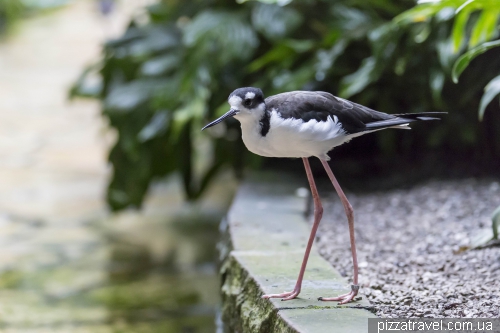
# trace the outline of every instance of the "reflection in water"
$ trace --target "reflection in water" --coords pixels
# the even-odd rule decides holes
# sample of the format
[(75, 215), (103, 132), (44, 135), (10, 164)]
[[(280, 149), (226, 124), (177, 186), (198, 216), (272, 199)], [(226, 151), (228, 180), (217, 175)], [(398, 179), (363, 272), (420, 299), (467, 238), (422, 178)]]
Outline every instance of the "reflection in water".
[[(190, 214), (181, 220), (175, 219), (165, 225), (164, 236), (159, 232), (157, 236), (176, 241), (162, 259), (155, 262), (148, 244), (131, 243), (121, 239), (117, 239), (111, 242), (111, 258), (108, 270), (110, 284), (95, 290), (90, 294), (93, 299), (105, 305), (110, 310), (109, 323), (113, 326), (143, 329), (149, 332), (215, 332), (215, 317), (218, 301), (218, 287), (219, 283), (216, 273), (214, 261), (216, 257), (214, 251), (217, 238), (217, 220), (198, 214)], [(182, 257), (190, 256), (188, 262)]]
[(182, 201), (180, 188), (175, 180), (155, 186), (142, 211), (128, 211), (112, 216), (108, 214), (101, 199), (109, 176), (106, 165), (107, 145), (113, 141), (113, 134), (105, 131), (97, 103), (86, 101), (67, 102), (68, 90), (84, 66), (98, 57), (104, 35), (122, 35), (123, 27), (128, 25), (130, 14), (150, 0), (118, 1), (113, 15), (104, 22), (96, 10), (97, 1), (75, 0), (59, 10), (24, 20), (15, 33), (0, 42), (0, 303), (0, 333), (17, 333), (213, 332), (218, 299), (218, 281), (213, 263), (217, 224), (228, 205), (234, 185), (230, 177), (220, 179), (202, 203), (189, 207)]
[[(203, 202), (194, 206), (183, 203), (175, 182), (156, 186), (142, 211), (129, 211), (78, 226), (83, 236), (67, 238), (64, 232), (36, 256), (36, 264), (32, 259), (17, 263), (13, 268), (0, 273), (0, 331), (13, 332), (122, 332), (200, 333), (217, 331), (215, 321), (219, 299), (219, 281), (216, 268), (216, 243), (218, 239), (218, 224), (228, 205), (235, 183), (226, 180), (220, 182), (224, 187), (214, 188)], [(58, 231), (57, 227), (46, 223), (43, 228), (51, 228), (54, 233)]]

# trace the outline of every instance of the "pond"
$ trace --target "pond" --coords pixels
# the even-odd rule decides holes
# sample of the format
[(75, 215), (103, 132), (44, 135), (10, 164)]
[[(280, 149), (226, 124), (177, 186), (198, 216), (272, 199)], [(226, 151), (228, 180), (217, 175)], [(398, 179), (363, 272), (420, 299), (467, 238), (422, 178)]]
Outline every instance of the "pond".
[[(142, 210), (122, 212), (90, 221), (17, 221), (13, 219), (9, 223), (25, 223), (25, 235), (39, 232), (52, 234), (51, 239), (36, 255), (15, 263), (0, 273), (0, 332), (125, 332), (199, 333), (216, 332), (219, 303), (219, 281), (216, 264), (216, 243), (219, 237), (218, 225), (230, 202), (236, 183), (228, 176), (214, 186), (200, 203), (190, 204), (183, 202), (180, 189), (176, 181), (156, 185)], [(22, 233), (18, 230), (15, 237), (22, 238)]]

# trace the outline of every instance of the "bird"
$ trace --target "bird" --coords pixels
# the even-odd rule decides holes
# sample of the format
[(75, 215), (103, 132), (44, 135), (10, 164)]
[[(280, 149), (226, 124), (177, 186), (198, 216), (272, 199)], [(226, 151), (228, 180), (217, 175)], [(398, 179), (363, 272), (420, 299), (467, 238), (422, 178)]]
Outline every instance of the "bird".
[(342, 203), (347, 217), (353, 266), (353, 281), (350, 292), (336, 297), (319, 297), (318, 301), (336, 301), (340, 304), (345, 304), (353, 301), (357, 295), (360, 287), (358, 280), (358, 266), (355, 242), (354, 225), (354, 211), (327, 162), (331, 159), (327, 152), (359, 136), (389, 128), (410, 129), (409, 124), (416, 121), (440, 120), (439, 116), (447, 112), (429, 112), (398, 114), (389, 114), (377, 111), (323, 91), (293, 91), (281, 93), (265, 98), (261, 89), (253, 87), (243, 87), (235, 90), (227, 97), (231, 109), (223, 115), (202, 128), (204, 130), (232, 117), (239, 121), (241, 125), (242, 140), (249, 151), (265, 157), (302, 158), (314, 204), (314, 221), (295, 286), (292, 291), (279, 294), (265, 294), (263, 298), (280, 298), (284, 301), (296, 298), (300, 293), (303, 279), (309, 256), (323, 212), (321, 201), (309, 163), (309, 157), (316, 157), (320, 160)]

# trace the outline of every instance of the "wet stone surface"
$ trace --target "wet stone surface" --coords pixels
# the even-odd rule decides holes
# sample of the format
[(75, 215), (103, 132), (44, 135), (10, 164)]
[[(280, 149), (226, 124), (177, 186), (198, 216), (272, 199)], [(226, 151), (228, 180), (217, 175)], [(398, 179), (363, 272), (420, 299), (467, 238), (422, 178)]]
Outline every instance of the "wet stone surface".
[[(485, 229), (491, 228), (491, 214), (500, 203), (500, 184), (495, 181), (470, 179), (457, 181), (434, 181), (409, 189), (367, 194), (346, 193), (355, 211), (355, 226), (360, 274), (361, 292), (376, 308), (379, 317), (500, 317), (500, 246), (466, 251), (472, 239)], [(322, 191), (325, 211), (318, 238), (318, 247), (321, 254), (345, 276), (352, 279), (352, 266), (346, 218), (338, 198), (330, 191)]]

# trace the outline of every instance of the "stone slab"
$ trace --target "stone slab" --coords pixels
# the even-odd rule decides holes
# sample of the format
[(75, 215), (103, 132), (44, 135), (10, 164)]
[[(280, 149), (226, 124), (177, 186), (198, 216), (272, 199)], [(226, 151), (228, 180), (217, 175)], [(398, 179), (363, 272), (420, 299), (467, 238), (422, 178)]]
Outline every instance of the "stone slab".
[(346, 280), (312, 248), (300, 295), (296, 299), (284, 302), (279, 299), (264, 300), (260, 297), (266, 293), (279, 293), (293, 289), (299, 271), (310, 229), (305, 220), (305, 199), (295, 196), (296, 188), (306, 185), (292, 177), (272, 173), (253, 175), (242, 184), (236, 196), (227, 218), (227, 225), (231, 250), (222, 267), (223, 318), (229, 331), (250, 332), (334, 332), (338, 330), (344, 332), (359, 332), (367, 330), (367, 318), (375, 318), (373, 314), (365, 309), (371, 308), (369, 304), (364, 298), (356, 302), (341, 306), (334, 302), (320, 302), (316, 298), (334, 296), (348, 292), (350, 287)]
[(335, 308), (325, 308), (321, 309), (289, 309), (280, 311), (280, 316), (294, 329), (298, 332), (311, 333), (334, 333), (338, 332), (347, 333), (355, 333), (368, 332), (368, 318), (365, 311), (357, 309), (344, 309), (340, 310)]

